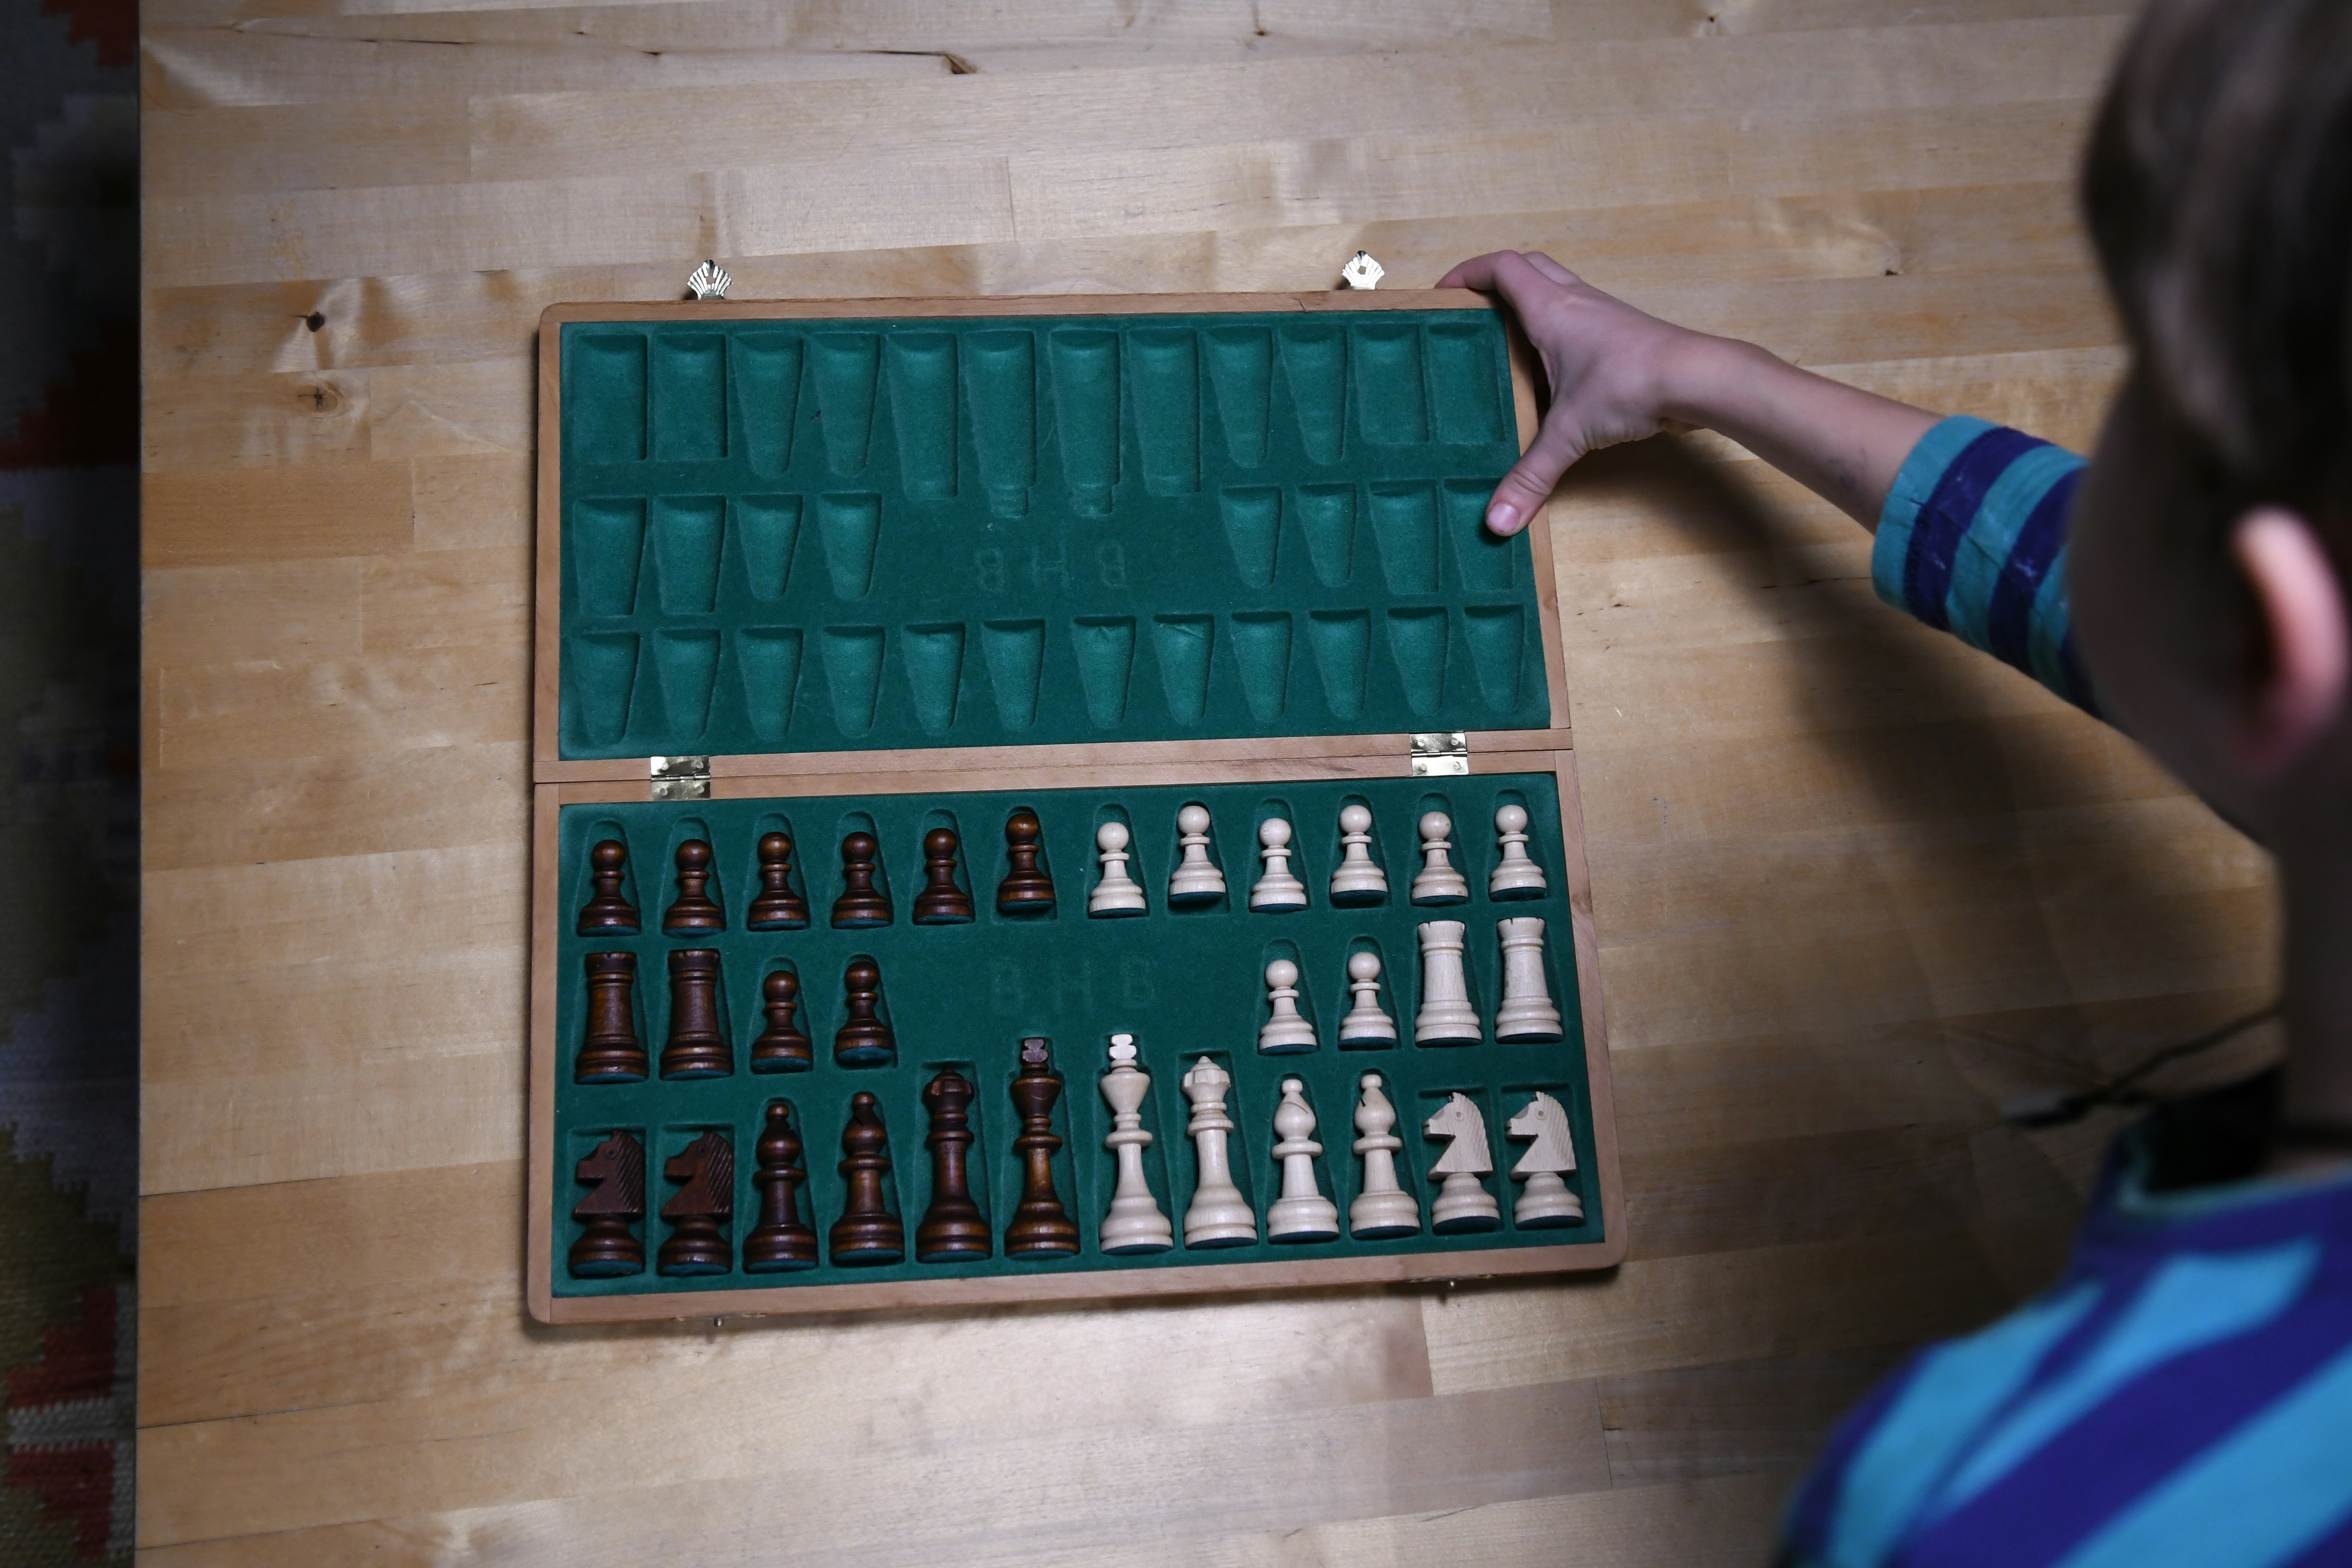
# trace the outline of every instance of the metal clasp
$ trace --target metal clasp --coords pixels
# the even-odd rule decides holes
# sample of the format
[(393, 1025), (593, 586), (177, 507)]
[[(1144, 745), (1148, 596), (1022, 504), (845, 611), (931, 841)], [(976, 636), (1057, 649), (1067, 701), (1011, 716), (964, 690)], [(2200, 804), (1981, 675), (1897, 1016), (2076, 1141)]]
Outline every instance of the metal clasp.
[(709, 799), (711, 776), (709, 755), (654, 756), (649, 759), (649, 798), (654, 801)]
[(688, 278), (688, 286), (696, 300), (723, 300), (731, 283), (730, 275), (712, 259), (705, 259)]
[(1384, 275), (1384, 268), (1367, 252), (1360, 249), (1341, 269), (1341, 279), (1350, 289), (1372, 290)]
[(1466, 776), (1469, 773), (1469, 752), (1465, 731), (1432, 731), (1411, 734), (1412, 775), (1415, 777), (1447, 776)]

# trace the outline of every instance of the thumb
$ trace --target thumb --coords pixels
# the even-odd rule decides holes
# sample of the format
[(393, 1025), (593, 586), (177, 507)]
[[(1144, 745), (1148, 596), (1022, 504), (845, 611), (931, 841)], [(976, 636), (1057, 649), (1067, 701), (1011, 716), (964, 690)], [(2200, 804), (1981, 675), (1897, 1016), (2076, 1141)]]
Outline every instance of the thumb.
[(1555, 405), (1528, 450), (1497, 485), (1486, 513), (1486, 527), (1500, 537), (1519, 531), (1545, 503), (1567, 469), (1584, 454), (1583, 447), (1563, 408)]

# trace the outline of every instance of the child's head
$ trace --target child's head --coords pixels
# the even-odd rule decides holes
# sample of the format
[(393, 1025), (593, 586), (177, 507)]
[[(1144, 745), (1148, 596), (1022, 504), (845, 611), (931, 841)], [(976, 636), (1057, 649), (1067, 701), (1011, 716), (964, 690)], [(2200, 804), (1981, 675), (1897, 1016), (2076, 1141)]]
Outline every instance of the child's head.
[(2352, 781), (2352, 724), (2345, 721), (2352, 670), (2352, 6), (2344, 0), (2156, 0), (2129, 42), (2092, 138), (2084, 185), (2090, 227), (2133, 347), (2133, 364), (2077, 504), (2070, 577), (2084, 660), (2119, 720), (2225, 811), (2266, 837), (2286, 828), (2296, 801), (2313, 805)]

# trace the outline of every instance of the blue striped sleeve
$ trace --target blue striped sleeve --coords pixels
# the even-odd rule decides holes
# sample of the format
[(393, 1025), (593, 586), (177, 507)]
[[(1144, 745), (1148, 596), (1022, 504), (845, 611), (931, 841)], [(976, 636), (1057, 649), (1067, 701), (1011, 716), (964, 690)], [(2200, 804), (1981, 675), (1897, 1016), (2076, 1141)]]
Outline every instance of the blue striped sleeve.
[(2096, 705), (2074, 654), (2064, 580), (2066, 526), (2085, 459), (2047, 443), (1980, 419), (1956, 416), (1933, 426), (1906, 459), (1882, 510), (1873, 557), (1874, 584), (1885, 601), (2027, 673), (2069, 701), (2096, 713)]

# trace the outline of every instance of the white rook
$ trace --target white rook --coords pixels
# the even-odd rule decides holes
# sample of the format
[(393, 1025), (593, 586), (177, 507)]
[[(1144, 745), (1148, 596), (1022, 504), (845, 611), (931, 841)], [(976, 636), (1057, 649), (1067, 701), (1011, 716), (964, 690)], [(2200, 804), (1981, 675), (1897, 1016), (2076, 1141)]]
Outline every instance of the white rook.
[(1562, 1019), (1549, 993), (1543, 956), (1545, 922), (1541, 917), (1515, 917), (1497, 921), (1503, 960), (1503, 995), (1496, 1013), (1496, 1039), (1504, 1041), (1558, 1039), (1562, 1036)]
[(1423, 921), (1418, 928), (1422, 959), (1421, 1002), (1414, 1019), (1415, 1044), (1479, 1044), (1483, 1037), (1480, 1017), (1469, 1001), (1464, 959), (1465, 922), (1450, 921)]

